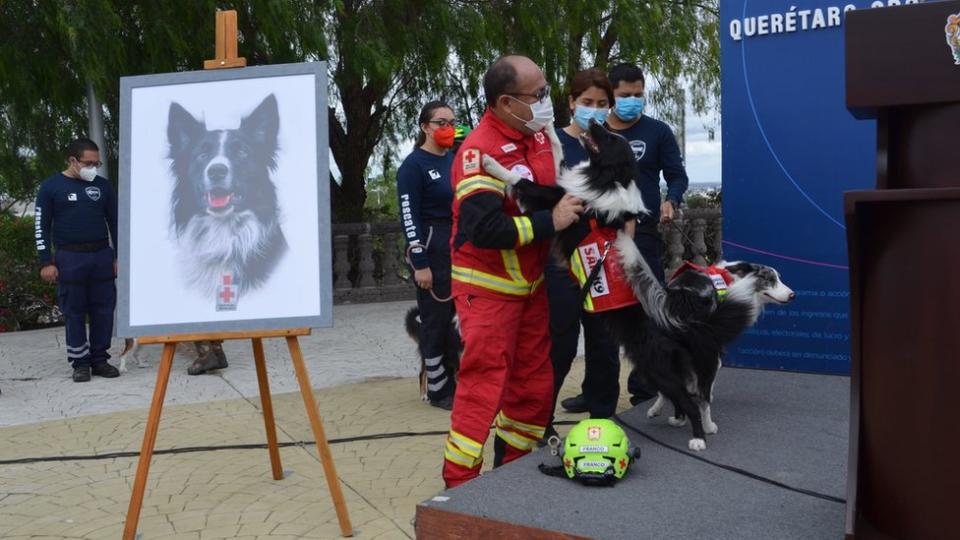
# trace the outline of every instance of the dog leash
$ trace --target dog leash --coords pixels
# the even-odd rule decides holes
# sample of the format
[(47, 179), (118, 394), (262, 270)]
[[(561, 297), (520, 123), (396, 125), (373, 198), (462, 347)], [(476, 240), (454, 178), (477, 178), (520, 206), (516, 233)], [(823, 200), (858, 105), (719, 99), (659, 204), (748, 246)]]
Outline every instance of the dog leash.
[(592, 285), (599, 275), (610, 249), (612, 242), (606, 241), (604, 245), (604, 249), (600, 257), (592, 269), (580, 291), (580, 304), (584, 303)]
[[(405, 257), (408, 264), (413, 268), (412, 261), (410, 255), (411, 250), (415, 247), (419, 247), (425, 249), (427, 248), (418, 243), (408, 245), (405, 253)], [(452, 300), (452, 293), (445, 298), (441, 298), (437, 296), (432, 287), (428, 291), (435, 301), (442, 303), (449, 302)], [(431, 233), (428, 237), (427, 243), (429, 244), (430, 238), (432, 235), (432, 230)]]
[[(694, 244), (692, 240), (678, 224), (677, 224), (675, 219), (671, 219), (669, 222), (673, 227), (683, 238), (691, 247)], [(713, 264), (713, 262), (706, 252), (704, 252), (703, 256), (708, 266)]]

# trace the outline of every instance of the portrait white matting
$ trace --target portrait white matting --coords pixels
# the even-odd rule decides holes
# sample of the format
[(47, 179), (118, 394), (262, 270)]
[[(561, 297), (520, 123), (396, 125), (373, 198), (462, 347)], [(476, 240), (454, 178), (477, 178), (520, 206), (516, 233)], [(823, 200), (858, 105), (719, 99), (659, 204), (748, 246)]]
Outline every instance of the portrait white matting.
[(120, 205), (117, 335), (125, 337), (181, 333), (332, 326), (332, 277), (331, 266), (326, 81), (326, 63), (306, 63), (121, 78)]

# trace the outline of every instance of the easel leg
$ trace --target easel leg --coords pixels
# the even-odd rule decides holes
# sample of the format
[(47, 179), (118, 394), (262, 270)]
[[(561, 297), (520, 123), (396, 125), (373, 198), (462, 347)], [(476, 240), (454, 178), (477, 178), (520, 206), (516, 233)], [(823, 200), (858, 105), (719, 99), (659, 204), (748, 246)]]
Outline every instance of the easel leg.
[(341, 530), (343, 536), (352, 536), (352, 528), (333, 460), (321, 421), (299, 344), (297, 336), (290, 336), (286, 338), (303, 399), (310, 422), (327, 482), (334, 504)]
[(147, 478), (157, 435), (159, 422), (174, 355), (176, 343), (165, 343), (160, 362), (155, 389), (147, 422), (132, 493), (125, 524), (123, 536), (123, 540), (134, 540), (136, 533), (146, 485)]
[(283, 480), (283, 472), (279, 452), (271, 397), (265, 361), (262, 339), (258, 338), (252, 338), (253, 350), (265, 425), (270, 459), (273, 476), (275, 480)]

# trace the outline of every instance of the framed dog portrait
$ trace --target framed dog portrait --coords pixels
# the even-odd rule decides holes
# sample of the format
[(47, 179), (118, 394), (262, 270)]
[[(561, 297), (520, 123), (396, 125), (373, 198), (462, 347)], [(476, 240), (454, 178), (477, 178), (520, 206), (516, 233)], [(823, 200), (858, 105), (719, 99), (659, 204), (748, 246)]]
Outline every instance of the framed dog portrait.
[(124, 337), (182, 333), (332, 326), (331, 236), (330, 232), (326, 63), (307, 63), (128, 77), (121, 79), (119, 259), (117, 334)]

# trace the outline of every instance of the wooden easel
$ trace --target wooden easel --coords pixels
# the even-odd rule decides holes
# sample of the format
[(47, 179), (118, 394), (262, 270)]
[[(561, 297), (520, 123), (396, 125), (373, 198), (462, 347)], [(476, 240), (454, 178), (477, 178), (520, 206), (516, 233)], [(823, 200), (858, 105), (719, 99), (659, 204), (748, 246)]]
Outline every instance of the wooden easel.
[[(140, 344), (164, 344), (154, 392), (149, 413), (123, 534), (123, 540), (135, 540), (150, 465), (155, 444), (164, 399), (177, 343), (214, 340), (251, 339), (252, 343), (273, 478), (280, 481), (283, 477), (262, 340), (266, 338), (284, 337), (287, 343), (330, 493), (333, 500), (342, 535), (348, 537), (353, 535), (352, 527), (316, 402), (297, 337), (311, 335), (311, 328), (294, 329), (186, 334), (140, 338)], [(237, 57), (237, 40), (236, 11), (217, 11), (216, 30), (216, 59), (204, 61), (204, 69), (246, 67), (246, 59)]]

